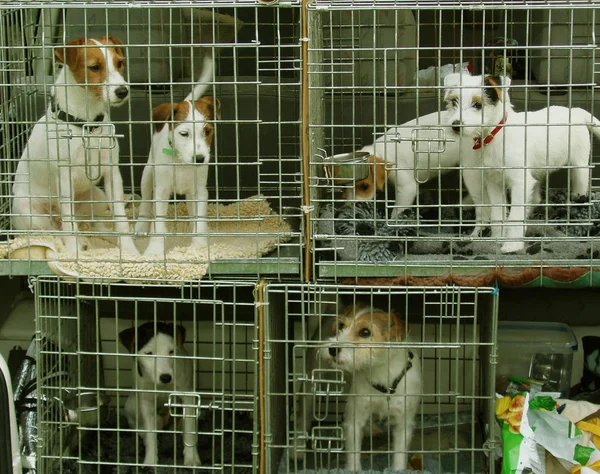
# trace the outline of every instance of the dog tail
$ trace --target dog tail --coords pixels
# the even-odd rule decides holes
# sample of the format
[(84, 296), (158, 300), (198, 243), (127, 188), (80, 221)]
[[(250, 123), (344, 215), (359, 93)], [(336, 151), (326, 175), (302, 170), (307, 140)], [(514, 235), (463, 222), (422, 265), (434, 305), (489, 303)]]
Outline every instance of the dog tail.
[(600, 141), (600, 122), (597, 118), (592, 115), (591, 118), (592, 120), (590, 124), (588, 124), (588, 128), (596, 138), (596, 139)]
[(204, 58), (202, 73), (197, 83), (194, 87), (193, 91), (186, 97), (185, 101), (194, 101), (200, 99), (204, 93), (209, 87), (209, 83), (212, 81), (213, 75), (213, 56), (209, 52)]

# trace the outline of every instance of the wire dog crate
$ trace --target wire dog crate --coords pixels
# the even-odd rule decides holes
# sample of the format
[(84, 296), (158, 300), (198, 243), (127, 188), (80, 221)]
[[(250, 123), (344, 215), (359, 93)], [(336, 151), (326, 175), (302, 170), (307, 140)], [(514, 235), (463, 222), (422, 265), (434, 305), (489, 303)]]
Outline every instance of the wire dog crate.
[[(222, 274), (299, 274), (300, 266), (302, 186), (300, 148), (300, 83), (299, 8), (296, 2), (280, 2), (290, 8), (269, 8), (254, 2), (210, 2), (194, 7), (178, 2), (167, 3), (139, 2), (134, 9), (131, 2), (4, 2), (0, 9), (0, 59), (2, 63), (1, 116), (0, 237), (4, 240), (20, 237), (3, 251), (7, 258), (1, 261), (4, 274), (38, 274), (50, 272), (45, 262), (51, 260), (55, 273), (79, 276), (132, 276), (136, 272), (177, 279)], [(200, 172), (207, 172), (208, 208), (205, 215), (194, 216), (196, 206), (206, 205), (206, 197), (189, 195), (177, 177), (165, 216), (168, 233), (152, 228), (134, 228), (142, 220), (154, 222), (154, 215), (140, 217), (140, 204), (165, 200), (141, 194), (142, 173), (148, 160), (153, 131), (162, 125), (152, 108), (160, 104), (182, 102), (200, 78), (208, 55), (213, 57), (213, 70), (203, 95), (215, 97), (210, 124), (214, 130), (210, 161), (189, 166), (182, 150), (176, 148), (172, 174), (188, 177), (195, 189), (202, 186)], [(125, 59), (124, 80), (130, 86), (127, 104), (110, 109), (110, 125), (75, 123), (67, 130), (52, 131), (52, 124), (64, 122), (50, 114), (43, 137), (29, 137), (34, 124), (47, 112), (61, 61), (54, 60), (59, 51), (76, 51), (77, 44), (69, 42), (81, 37), (85, 41), (109, 36)], [(65, 176), (85, 181), (83, 196), (67, 196), (50, 168), (34, 186), (34, 178), (16, 170), (25, 154), (33, 163), (45, 160), (24, 148), (29, 140), (47, 142), (51, 152), (61, 140), (69, 142), (71, 149), (60, 157), (66, 165)], [(129, 232), (117, 232), (119, 215), (111, 209), (112, 199), (97, 192), (96, 184), (105, 190), (112, 183), (96, 183), (101, 169), (98, 156), (119, 147), (118, 173), (122, 176)], [(128, 252), (114, 240), (124, 234), (132, 237), (138, 250), (144, 253), (146, 241), (155, 236), (166, 248), (161, 252), (141, 258)], [(27, 225), (17, 218), (24, 216), (14, 200), (14, 181), (24, 181), (24, 202), (33, 199), (24, 215)], [(189, 248), (194, 221), (208, 222), (208, 230), (197, 232), (209, 241)], [(71, 221), (77, 224), (77, 252), (68, 251), (62, 245)], [(77, 102), (82, 87), (95, 85), (91, 77), (65, 88), (70, 103)], [(77, 151), (86, 159), (79, 164), (68, 161)], [(34, 218), (43, 217), (49, 228), (38, 228)], [(170, 180), (167, 174), (152, 184), (159, 187)], [(93, 57), (96, 42), (82, 48)], [(33, 208), (38, 199), (47, 205), (45, 209)], [(167, 118), (170, 128), (179, 122)], [(201, 132), (193, 141), (205, 140)]]
[[(40, 434), (37, 449), (37, 472), (94, 472), (117, 469), (121, 472), (136, 472), (145, 463), (145, 443), (141, 436), (149, 430), (129, 425), (130, 396), (139, 403), (133, 405), (138, 417), (142, 417), (142, 392), (146, 390), (155, 398), (169, 389), (168, 411), (162, 415), (171, 422), (158, 433), (158, 459), (155, 465), (170, 472), (183, 472), (182, 452), (186, 445), (184, 423), (176, 423), (192, 406), (197, 417), (197, 448), (203, 468), (208, 472), (256, 472), (258, 452), (257, 409), (257, 367), (255, 309), (253, 294), (254, 285), (246, 283), (206, 283), (167, 288), (154, 285), (143, 287), (62, 281), (54, 277), (40, 277), (35, 281), (38, 352), (38, 389), (37, 408)], [(185, 357), (178, 348), (167, 359), (154, 358), (157, 374), (166, 360), (184, 360), (193, 366), (192, 380), (187, 384), (179, 385), (186, 372), (173, 364), (174, 389), (157, 384), (143, 390), (134, 377), (136, 367), (140, 376), (148, 377), (147, 355), (138, 336), (133, 353), (119, 343), (119, 332), (149, 322), (151, 326), (163, 323), (185, 327)], [(194, 399), (185, 401), (191, 392)], [(156, 356), (160, 354), (157, 342)]]
[[(434, 473), (452, 472), (494, 472), (493, 461), (486, 471), (487, 457), (494, 449), (494, 441), (486, 442), (493, 419), (497, 308), (498, 291), (490, 288), (444, 287), (436, 288), (410, 287), (268, 284), (265, 291), (265, 312), (266, 434), (267, 472), (324, 472), (346, 467), (348, 433), (345, 425), (358, 416), (346, 406), (347, 401), (367, 397), (371, 406), (383, 406), (382, 412), (373, 413), (370, 426), (366, 427), (361, 451), (362, 469), (377, 473), (392, 468), (394, 453), (401, 451), (408, 452), (411, 467)], [(349, 388), (366, 371), (373, 376), (380, 366), (395, 360), (396, 351), (413, 352), (421, 359), (422, 387), (412, 388), (408, 375), (399, 382), (394, 395), (369, 389), (367, 395)], [(410, 446), (391, 446), (396, 432), (389, 422), (395, 413), (390, 402), (400, 395), (403, 403), (409, 404), (411, 392), (420, 399), (415, 413), (416, 421)], [(381, 338), (375, 327), (390, 334), (395, 323), (389, 312), (394, 313), (405, 326), (410, 328), (410, 336), (401, 340)], [(350, 349), (349, 366), (331, 364), (326, 350), (337, 343), (341, 354)], [(354, 318), (358, 322), (349, 330), (371, 328), (372, 338), (360, 334), (349, 339), (340, 324), (351, 325)], [(392, 369), (394, 377), (403, 367)], [(373, 365), (361, 365), (367, 360)]]
[[(576, 267), (578, 277), (596, 269), (598, 256), (598, 177), (594, 167), (599, 160), (598, 126), (592, 119), (600, 115), (598, 90), (600, 66), (597, 41), (600, 10), (593, 2), (513, 2), (501, 5), (496, 2), (478, 2), (476, 10), (470, 2), (318, 1), (311, 3), (308, 14), (309, 42), (310, 160), (310, 193), (315, 273), (322, 278), (376, 276), (428, 277), (452, 274), (464, 276), (509, 267), (539, 275), (559, 267)], [(468, 109), (470, 96), (482, 95), (482, 90), (496, 93), (498, 107), (505, 108), (507, 92), (516, 111), (527, 115), (508, 115), (508, 122), (488, 124), (493, 106), (488, 99), (482, 110)], [(445, 81), (453, 73), (496, 76), (496, 89), (480, 79), (478, 95), (464, 81), (454, 86), (453, 98), (462, 100), (460, 107), (448, 111)], [(585, 152), (569, 148), (563, 155), (568, 163), (554, 164), (557, 135), (560, 143), (584, 144), (590, 140), (589, 162)], [(510, 176), (524, 180), (528, 189), (537, 182), (537, 196), (520, 205), (521, 186), (512, 183)], [(531, 113), (552, 106), (568, 107), (564, 118), (538, 117)], [(498, 127), (494, 141), (475, 152), (474, 137)], [(508, 243), (525, 221), (528, 230), (515, 249)], [(473, 235), (477, 211), (482, 213), (485, 231)], [(573, 181), (581, 173), (587, 195), (577, 194)], [(493, 205), (486, 199), (491, 183), (504, 190), (498, 192)], [(524, 211), (526, 221), (511, 213)], [(521, 165), (508, 159), (518, 155)]]

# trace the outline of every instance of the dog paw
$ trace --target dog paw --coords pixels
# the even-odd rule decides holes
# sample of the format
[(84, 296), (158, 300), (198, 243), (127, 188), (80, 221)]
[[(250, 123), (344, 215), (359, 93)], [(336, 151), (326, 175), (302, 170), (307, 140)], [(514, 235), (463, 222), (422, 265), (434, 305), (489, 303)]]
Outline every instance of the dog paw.
[(143, 221), (141, 220), (137, 222), (136, 223), (134, 228), (136, 233), (148, 233), (150, 230), (150, 221)]
[(198, 452), (194, 449), (190, 450), (192, 451), (184, 452), (184, 466), (199, 466), (201, 465), (201, 461)]
[(191, 246), (192, 247), (204, 247), (208, 245), (208, 241), (206, 237), (195, 237), (192, 239)]
[(296, 447), (291, 446), (289, 452), (289, 456), (290, 460), (299, 462), (303, 462), (305, 457), (305, 452), (300, 446)]
[(522, 251), (525, 247), (525, 246), (524, 242), (520, 241), (515, 241), (511, 242), (507, 242), (502, 245), (501, 252), (505, 254), (512, 253), (516, 253)]

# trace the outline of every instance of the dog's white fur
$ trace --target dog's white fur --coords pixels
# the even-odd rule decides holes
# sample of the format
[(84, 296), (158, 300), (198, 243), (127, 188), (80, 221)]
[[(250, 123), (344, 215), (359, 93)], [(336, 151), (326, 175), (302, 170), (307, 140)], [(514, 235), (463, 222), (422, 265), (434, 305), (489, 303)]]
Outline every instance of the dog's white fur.
[[(373, 422), (373, 418), (388, 419), (393, 428), (393, 470), (407, 469), (408, 454), (422, 391), (421, 368), (419, 356), (413, 351), (412, 366), (397, 386), (394, 394), (388, 396), (375, 389), (372, 384), (389, 387), (409, 362), (409, 349), (396, 344), (404, 340), (407, 332), (402, 321), (393, 313), (389, 313), (373, 307), (356, 305), (345, 309), (334, 324), (336, 331), (331, 327), (331, 321), (323, 321), (322, 327), (317, 329), (313, 338), (325, 337), (327, 343), (307, 352), (307, 370), (309, 379), (314, 368), (324, 366), (341, 369), (347, 374), (350, 385), (344, 417), (344, 429), (346, 444), (346, 470), (357, 471), (361, 469), (361, 447), (365, 429)], [(304, 387), (309, 394), (300, 401), (294, 416), (294, 429), (298, 432), (310, 429), (310, 417), (313, 413), (315, 398), (310, 387)], [(291, 447), (290, 454), (293, 459), (303, 459), (304, 442), (297, 439)], [(362, 329), (370, 329), (370, 336), (360, 336)]]
[[(425, 115), (388, 130), (372, 144), (364, 147), (360, 150), (370, 153), (371, 169), (370, 176), (364, 180), (358, 181), (353, 188), (344, 189), (343, 199), (371, 200), (377, 190), (384, 190), (386, 179), (395, 187), (395, 205), (392, 215), (397, 215), (413, 204), (417, 195), (419, 185), (450, 171), (459, 165), (460, 147), (448, 123), (447, 111), (442, 111)], [(442, 144), (431, 141), (431, 153), (427, 153), (429, 146), (427, 139), (438, 139), (442, 136), (446, 138), (442, 153), (437, 153)], [(413, 151), (412, 134), (413, 129), (419, 129), (419, 140), (416, 144), (418, 154)], [(395, 138), (403, 138), (397, 142)]]
[[(177, 392), (190, 394), (194, 389), (194, 378), (192, 361), (183, 346), (185, 339), (185, 329), (181, 326), (176, 326), (158, 323), (148, 322), (137, 328), (129, 328), (121, 332), (119, 336), (121, 343), (132, 353), (137, 354), (132, 369), (135, 393), (129, 396), (125, 405), (125, 411), (130, 428), (144, 431), (139, 433), (144, 442), (145, 450), (144, 465), (156, 465), (158, 461), (158, 449), (157, 432), (166, 426), (168, 419), (168, 411), (165, 406), (171, 393)], [(184, 405), (182, 422), (184, 466), (197, 466), (201, 464), (197, 446), (198, 439), (197, 424), (199, 409), (191, 408), (194, 404), (195, 397), (182, 395), (181, 399)]]
[[(445, 77), (445, 96), (448, 112), (448, 123), (453, 129), (456, 136), (463, 135), (461, 142), (463, 176), (465, 184), (476, 205), (477, 225), (473, 235), (479, 235), (486, 222), (480, 206), (489, 203), (493, 237), (506, 239), (500, 250), (505, 253), (523, 250), (527, 216), (533, 206), (541, 202), (540, 189), (549, 174), (565, 166), (571, 166), (571, 194), (577, 196), (585, 196), (589, 194), (590, 171), (589, 167), (591, 143), (590, 132), (600, 140), (600, 122), (584, 109), (554, 106), (534, 112), (515, 112), (509, 98), (508, 89), (511, 79), (461, 74), (452, 74)], [(473, 149), (475, 137), (484, 140), (501, 121), (506, 116), (506, 123), (491, 142), (477, 150)], [(507, 189), (510, 193), (510, 212), (506, 221), (505, 208)]]
[[(185, 195), (189, 219), (193, 219), (192, 232), (192, 246), (206, 245), (208, 228), (206, 219), (208, 200), (207, 184), (212, 136), (212, 127), (209, 135), (205, 130), (209, 121), (220, 115), (219, 101), (209, 97), (201, 97), (212, 79), (213, 64), (211, 55), (205, 57), (203, 71), (198, 83), (182, 103), (172, 104), (161, 104), (153, 109), (153, 120), (163, 122), (158, 124), (158, 129), (153, 135), (148, 162), (144, 169), (141, 186), (142, 200), (136, 232), (148, 232), (150, 228), (150, 219), (154, 207), (154, 234), (151, 238), (144, 255), (162, 255), (165, 251), (166, 221), (169, 197), (173, 194)], [(186, 103), (186, 117), (177, 118), (177, 111)], [(165, 124), (169, 121), (176, 122), (170, 126)], [(200, 104), (203, 99), (207, 104)]]
[[(106, 217), (107, 203), (111, 208), (117, 230), (120, 234), (120, 246), (123, 251), (137, 256), (138, 252), (131, 237), (125, 211), (122, 178), (119, 169), (119, 148), (117, 140), (107, 135), (110, 131), (109, 108), (123, 105), (127, 101), (129, 88), (123, 75), (124, 61), (118, 38), (100, 38), (87, 40), (80, 39), (69, 41), (66, 49), (58, 47), (55, 51), (57, 62), (64, 64), (50, 92), (58, 108), (82, 121), (92, 122), (103, 113), (104, 118), (97, 129), (90, 134), (88, 148), (84, 149), (81, 127), (58, 120), (50, 105), (34, 127), (18, 165), (13, 186), (12, 225), (15, 230), (63, 230), (65, 234), (63, 238), (68, 252), (75, 253), (84, 248), (83, 239), (78, 238), (76, 216), (81, 215)], [(93, 175), (90, 180), (86, 174), (86, 153), (90, 171)], [(95, 184), (104, 179), (104, 192)]]

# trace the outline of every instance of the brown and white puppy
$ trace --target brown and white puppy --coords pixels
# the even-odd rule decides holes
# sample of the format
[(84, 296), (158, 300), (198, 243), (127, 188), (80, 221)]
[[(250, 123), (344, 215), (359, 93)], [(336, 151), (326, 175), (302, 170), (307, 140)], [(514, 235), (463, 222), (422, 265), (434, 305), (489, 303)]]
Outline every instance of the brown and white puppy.
[(206, 245), (208, 228), (206, 218), (208, 199), (207, 182), (211, 147), (214, 131), (211, 121), (220, 117), (220, 101), (210, 96), (201, 97), (212, 79), (213, 62), (211, 56), (206, 56), (202, 74), (197, 85), (184, 101), (176, 103), (163, 103), (153, 108), (152, 115), (155, 126), (148, 162), (143, 173), (141, 186), (142, 200), (136, 232), (149, 232), (154, 207), (154, 233), (143, 255), (164, 255), (167, 230), (166, 222), (169, 197), (175, 194), (186, 196), (188, 215), (192, 220), (192, 246)]
[[(394, 313), (368, 306), (355, 305), (347, 308), (342, 312), (329, 330), (333, 335), (327, 339), (325, 344), (316, 349), (315, 356), (307, 355), (310, 373), (318, 361), (323, 361), (330, 367), (344, 371), (351, 380), (344, 417), (344, 428), (347, 455), (345, 468), (352, 471), (361, 471), (361, 447), (364, 431), (374, 419), (387, 419), (393, 427), (393, 470), (407, 469), (408, 454), (422, 390), (420, 359), (414, 351), (401, 344), (406, 338), (408, 331), (403, 321)], [(296, 431), (309, 430), (307, 418), (314, 410), (314, 395), (308, 395), (297, 411), (295, 421)], [(291, 458), (302, 459), (305, 444), (297, 441), (292, 447)]]
[[(371, 200), (377, 191), (383, 191), (388, 180), (395, 188), (395, 203), (392, 216), (398, 215), (413, 204), (418, 193), (419, 185), (457, 168), (460, 160), (460, 145), (453, 137), (452, 129), (447, 124), (446, 110), (422, 116), (395, 127), (389, 129), (372, 144), (364, 147), (360, 151), (370, 152), (371, 171), (368, 177), (355, 183), (355, 186), (344, 190), (343, 200)], [(416, 141), (411, 140), (416, 134)]]
[[(69, 252), (74, 253), (83, 249), (83, 240), (77, 237), (78, 226), (75, 216), (83, 214), (106, 217), (107, 204), (112, 212), (116, 229), (120, 234), (120, 245), (123, 251), (138, 254), (131, 236), (126, 235), (129, 231), (124, 204), (122, 179), (119, 169), (119, 147), (109, 120), (109, 108), (123, 105), (128, 99), (129, 87), (124, 78), (125, 58), (121, 40), (113, 37), (104, 37), (97, 39), (75, 39), (55, 49), (55, 61), (63, 66), (51, 90), (51, 101), (46, 113), (35, 125), (19, 162), (13, 184), (12, 225), (15, 230), (65, 230), (63, 239)], [(95, 185), (104, 180), (104, 192)], [(89, 124), (85, 132), (83, 124)]]
[(131, 429), (140, 429), (140, 436), (144, 440), (145, 452), (144, 465), (156, 465), (158, 461), (158, 444), (157, 431), (165, 427), (169, 416), (165, 410), (170, 394), (177, 394), (184, 404), (182, 425), (184, 466), (197, 466), (201, 464), (197, 446), (197, 422), (200, 408), (195, 408), (193, 366), (184, 345), (186, 332), (183, 326), (161, 323), (148, 322), (136, 327), (131, 327), (120, 332), (119, 339), (131, 354), (136, 354), (135, 362), (132, 368), (135, 392), (129, 396), (125, 405), (125, 412)]

